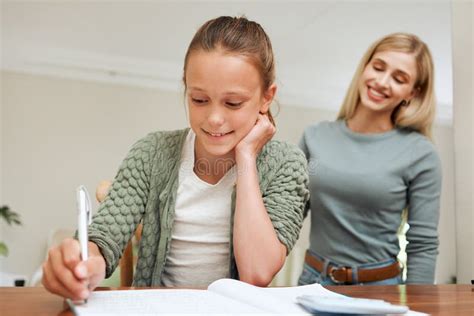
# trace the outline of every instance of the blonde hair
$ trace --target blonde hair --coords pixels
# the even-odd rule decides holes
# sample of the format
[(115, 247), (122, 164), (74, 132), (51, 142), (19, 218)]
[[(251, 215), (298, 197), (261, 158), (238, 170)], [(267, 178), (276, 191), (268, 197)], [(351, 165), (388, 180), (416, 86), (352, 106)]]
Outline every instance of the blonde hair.
[[(221, 48), (225, 52), (242, 55), (248, 58), (256, 67), (259, 72), (262, 79), (263, 91), (265, 91), (275, 82), (275, 65), (274, 56), (271, 43), (269, 38), (263, 29), (259, 24), (244, 17), (238, 17), (222, 16), (208, 21), (201, 26), (194, 36), (189, 46), (185, 56), (183, 75), (183, 82), (186, 88), (186, 71), (189, 59), (192, 52), (200, 50), (208, 52)], [(269, 109), (267, 113), (271, 123), (275, 125), (273, 117)]]
[(434, 67), (431, 54), (427, 45), (416, 36), (408, 33), (393, 33), (380, 39), (370, 46), (362, 58), (357, 68), (347, 92), (337, 118), (347, 120), (354, 116), (356, 108), (360, 101), (359, 86), (359, 82), (366, 66), (371, 60), (375, 53), (386, 51), (396, 51), (411, 54), (415, 57), (417, 68), (417, 77), (414, 86), (416, 93), (408, 105), (399, 106), (392, 112), (392, 122), (397, 127), (412, 129), (424, 135), (430, 139), (432, 138), (432, 127), (435, 115), (434, 72)]

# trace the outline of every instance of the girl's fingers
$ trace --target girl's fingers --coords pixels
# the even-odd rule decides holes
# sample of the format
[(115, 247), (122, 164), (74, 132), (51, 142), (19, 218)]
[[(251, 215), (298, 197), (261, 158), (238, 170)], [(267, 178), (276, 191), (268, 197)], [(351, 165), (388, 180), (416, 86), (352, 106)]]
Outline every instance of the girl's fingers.
[(73, 293), (75, 297), (81, 297), (86, 293), (81, 293), (85, 290), (87, 290), (86, 281), (76, 278), (73, 273), (65, 263), (63, 254), (64, 253), (60, 252), (50, 257), (50, 261), (52, 269), (54, 274), (57, 279), (68, 292)]
[(63, 241), (59, 247), (62, 255), (62, 259), (65, 265), (67, 266), (69, 270), (73, 271), (74, 269), (81, 260), (80, 247), (79, 243), (76, 239), (68, 238)]
[(105, 262), (102, 257), (95, 256), (91, 256), (87, 262), (83, 263), (82, 262), (78, 267), (79, 270), (81, 267), (80, 265), (83, 265), (85, 270), (87, 270), (88, 274), (88, 282), (89, 282), (88, 286), (90, 290), (92, 290), (99, 285), (99, 284), (105, 277)]
[(271, 123), (269, 119), (267, 114), (259, 114), (259, 117), (257, 123), (259, 123), (261, 125), (264, 132), (265, 138), (265, 143), (275, 134), (276, 130), (275, 126)]
[(85, 293), (76, 293), (71, 291), (66, 287), (64, 285), (60, 280), (55, 272), (49, 259), (43, 265), (43, 275), (42, 282), (46, 289), (53, 293), (61, 296), (66, 298), (70, 298), (76, 300), (83, 299), (88, 296), (83, 297)]

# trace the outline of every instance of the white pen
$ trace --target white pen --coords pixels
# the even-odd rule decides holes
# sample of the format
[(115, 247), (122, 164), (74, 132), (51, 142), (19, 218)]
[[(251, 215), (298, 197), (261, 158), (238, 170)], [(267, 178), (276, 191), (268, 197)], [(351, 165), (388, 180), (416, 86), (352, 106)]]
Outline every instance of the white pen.
[(78, 218), (78, 237), (81, 249), (81, 257), (84, 262), (88, 259), (88, 225), (90, 224), (92, 215), (91, 208), (91, 204), (89, 196), (86, 187), (82, 185), (77, 188), (76, 196), (77, 200)]
[[(86, 261), (88, 258), (88, 225), (90, 224), (92, 216), (92, 212), (90, 198), (87, 190), (84, 185), (80, 185), (77, 189), (76, 194), (77, 209), (78, 219), (78, 228), (77, 226), (78, 233), (78, 237), (80, 245), (81, 251), (81, 257), (82, 261)], [(67, 300), (69, 305), (72, 306), (75, 304), (71, 301)], [(81, 303), (87, 303), (87, 299), (86, 299)], [(79, 301), (75, 303), (80, 303)]]

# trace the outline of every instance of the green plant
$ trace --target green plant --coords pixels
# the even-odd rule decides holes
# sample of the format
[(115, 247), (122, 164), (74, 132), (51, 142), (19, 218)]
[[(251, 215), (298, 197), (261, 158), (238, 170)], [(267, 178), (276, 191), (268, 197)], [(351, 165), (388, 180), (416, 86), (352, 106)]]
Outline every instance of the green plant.
[[(0, 207), (0, 217), (4, 219), (7, 223), (9, 225), (21, 225), (20, 215), (19, 214), (15, 212), (10, 210), (11, 209), (7, 206), (5, 205)], [(0, 241), (0, 255), (3, 256), (7, 256), (8, 254), (8, 248), (6, 244), (2, 241)]]

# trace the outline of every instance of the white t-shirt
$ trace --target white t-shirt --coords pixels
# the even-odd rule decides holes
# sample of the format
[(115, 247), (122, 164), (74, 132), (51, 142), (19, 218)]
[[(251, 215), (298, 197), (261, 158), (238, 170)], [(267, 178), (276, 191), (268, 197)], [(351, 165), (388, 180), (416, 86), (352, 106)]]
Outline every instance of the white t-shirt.
[(163, 273), (162, 280), (163, 285), (168, 287), (177, 286), (191, 286), (204, 287), (216, 280), (222, 278), (229, 277), (229, 269), (231, 197), (236, 180), (236, 167), (231, 168), (217, 184), (213, 185), (201, 180), (194, 172), (194, 156), (195, 134), (191, 129), (183, 147), (179, 173), (179, 181), (171, 243)]

